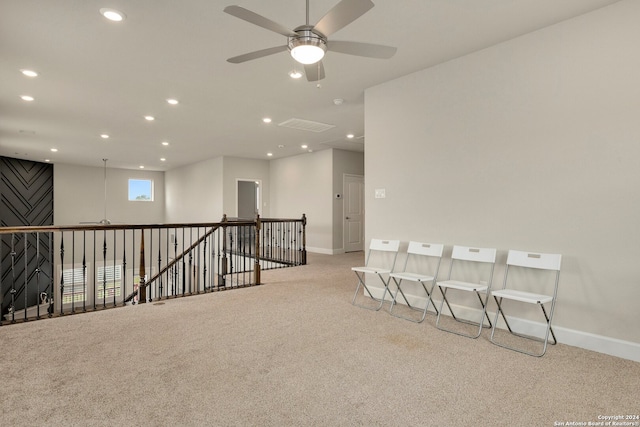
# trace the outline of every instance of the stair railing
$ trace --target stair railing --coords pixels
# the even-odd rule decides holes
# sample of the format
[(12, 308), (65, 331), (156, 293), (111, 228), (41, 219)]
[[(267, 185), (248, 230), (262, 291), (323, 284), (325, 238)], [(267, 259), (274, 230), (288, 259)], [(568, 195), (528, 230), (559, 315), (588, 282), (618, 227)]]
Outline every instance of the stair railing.
[(220, 223), (161, 224), (105, 224), (66, 226), (0, 227), (0, 305), (5, 323), (78, 313), (188, 295), (259, 285), (262, 270), (306, 264), (306, 215), (299, 219), (272, 219), (256, 217), (253, 221), (229, 219), (225, 215)]

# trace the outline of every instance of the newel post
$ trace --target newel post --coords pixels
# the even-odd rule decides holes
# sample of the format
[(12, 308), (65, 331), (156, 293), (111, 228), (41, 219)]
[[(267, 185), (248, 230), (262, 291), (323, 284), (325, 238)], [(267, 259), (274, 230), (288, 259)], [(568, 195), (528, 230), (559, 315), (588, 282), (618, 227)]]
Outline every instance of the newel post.
[(255, 284), (259, 286), (261, 278), (260, 255), (260, 237), (261, 223), (261, 219), (259, 214), (257, 214), (255, 224), (255, 255), (254, 272), (254, 276)]
[(141, 229), (140, 257), (139, 272), (139, 277), (140, 277), (138, 289), (139, 293), (138, 303), (141, 304), (146, 303), (146, 287), (145, 278), (146, 274), (145, 261), (144, 234), (144, 229)]

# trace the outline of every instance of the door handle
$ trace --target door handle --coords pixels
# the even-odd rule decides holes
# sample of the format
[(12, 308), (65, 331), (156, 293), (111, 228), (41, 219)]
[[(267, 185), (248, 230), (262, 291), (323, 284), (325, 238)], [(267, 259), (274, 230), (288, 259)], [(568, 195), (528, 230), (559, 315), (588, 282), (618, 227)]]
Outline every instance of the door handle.
[(348, 220), (351, 218), (349, 217), (344, 218)]

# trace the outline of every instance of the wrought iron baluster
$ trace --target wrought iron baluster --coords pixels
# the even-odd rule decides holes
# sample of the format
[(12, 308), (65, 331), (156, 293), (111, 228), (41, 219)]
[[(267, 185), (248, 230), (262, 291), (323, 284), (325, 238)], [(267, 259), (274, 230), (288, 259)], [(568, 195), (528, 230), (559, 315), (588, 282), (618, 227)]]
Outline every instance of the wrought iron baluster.
[(27, 321), (28, 311), (28, 270), (28, 241), (27, 234), (26, 231), (23, 235), (24, 241), (24, 320)]
[(306, 250), (306, 227), (307, 221), (306, 214), (303, 213), (302, 218), (302, 257), (303, 255), (302, 264), (306, 265), (307, 261)]
[[(192, 288), (193, 266), (193, 250), (189, 248), (189, 261), (188, 284), (189, 294), (191, 295), (193, 292)], [(189, 242), (193, 242), (193, 229), (191, 226), (189, 230), (190, 231)]]
[[(153, 275), (152, 272), (153, 264), (152, 260), (153, 254), (153, 228), (150, 228), (149, 250), (149, 266), (150, 272), (149, 276), (151, 277)], [(153, 298), (152, 296), (153, 290), (153, 286), (146, 286), (149, 288), (148, 291), (148, 302), (152, 302)], [(145, 282), (146, 284), (146, 279)]]
[(16, 281), (15, 274), (15, 259), (16, 255), (15, 248), (15, 235), (13, 232), (11, 235), (11, 250), (10, 254), (11, 258), (11, 268), (12, 280), (10, 293), (11, 295), (11, 323), (15, 323), (15, 296), (16, 292), (15, 285)]
[[(116, 294), (117, 296), (116, 283), (116, 255), (117, 251), (116, 236), (116, 231), (114, 230), (112, 231), (113, 235), (113, 251), (112, 249), (113, 257), (113, 274), (112, 272), (113, 278), (113, 307), (117, 306)], [(120, 289), (121, 291), (121, 286)]]
[[(2, 250), (4, 242), (4, 235), (0, 235), (0, 316), (3, 314), (1, 312), (4, 306), (4, 292), (2, 279), (3, 275), (3, 271), (2, 264), (1, 260), (3, 259), (2, 252)], [(0, 327), (3, 325), (2, 319), (0, 317)]]
[(60, 256), (61, 264), (60, 287), (60, 315), (63, 315), (64, 297), (64, 255), (64, 232), (61, 232)]
[[(203, 270), (202, 274), (203, 280), (203, 290), (206, 294), (207, 290), (207, 244), (210, 236), (206, 236), (208, 237), (204, 239), (203, 244), (203, 251), (202, 255), (203, 265)], [(205, 231), (206, 233), (206, 229), (205, 227)]]
[[(226, 263), (226, 226), (223, 226), (222, 232), (218, 233), (218, 280), (217, 285), (218, 289), (225, 285)], [(223, 217), (224, 222), (225, 217)]]
[[(172, 296), (176, 296), (178, 292), (178, 286), (177, 288), (178, 280), (178, 272), (176, 267), (178, 263), (174, 264), (173, 274), (174, 280), (172, 284)], [(174, 261), (178, 260), (177, 259), (177, 249), (178, 243), (177, 228), (174, 228)]]
[[(200, 265), (201, 257), (201, 244), (198, 244), (196, 252), (196, 268), (194, 271), (195, 282), (196, 288), (196, 294), (200, 294), (200, 276), (197, 272), (198, 265)], [(197, 241), (201, 243), (202, 243), (200, 239), (200, 227), (196, 227), (197, 237)]]
[(103, 289), (103, 308), (106, 308), (106, 281), (107, 283), (106, 274), (106, 268), (107, 264), (106, 259), (107, 249), (106, 234), (106, 230), (103, 230), (103, 260), (102, 267)]
[(123, 230), (123, 251), (122, 272), (122, 276), (121, 274), (123, 286), (122, 284), (123, 290), (123, 306), (127, 305), (126, 304), (126, 300), (127, 291), (126, 293), (127, 276), (127, 272), (126, 268), (127, 264), (126, 257), (126, 234), (127, 230)]
[(233, 234), (235, 227), (230, 227), (229, 230), (229, 254), (230, 252), (229, 260), (230, 265), (229, 263), (230, 270), (229, 268), (229, 273), (231, 276), (231, 284), (232, 288), (233, 286), (236, 281), (236, 276), (234, 273), (234, 241)]
[[(172, 281), (173, 274), (172, 265), (171, 268), (167, 268), (166, 273), (165, 271), (166, 277), (166, 291), (167, 299), (171, 295), (173, 286)], [(172, 244), (171, 239), (172, 234), (170, 229), (166, 229), (166, 244), (165, 255), (167, 262), (168, 266), (172, 259), (169, 255), (170, 249), (170, 245)]]
[[(182, 279), (182, 294), (184, 297), (186, 290), (186, 267), (185, 258), (186, 257), (182, 256), (182, 269), (181, 273)], [(183, 227), (182, 229), (182, 249), (184, 252), (185, 244), (185, 231)]]
[(140, 257), (139, 272), (140, 281), (139, 282), (139, 298), (138, 303), (143, 304), (147, 302), (146, 291), (146, 275), (145, 256), (144, 233), (144, 229), (141, 229)]
[(41, 259), (40, 248), (40, 236), (39, 232), (36, 232), (36, 267), (35, 271), (36, 285), (36, 293), (37, 297), (36, 302), (37, 302), (36, 307), (36, 319), (40, 320), (40, 306), (43, 301), (42, 301), (40, 289), (40, 263)]
[(96, 248), (96, 230), (93, 230), (93, 275), (92, 279), (93, 285), (93, 310), (95, 311), (97, 307), (97, 288), (98, 284), (97, 277), (97, 270), (96, 263), (97, 259)]
[(261, 276), (260, 253), (260, 237), (262, 226), (260, 215), (257, 215), (256, 218), (255, 229), (254, 233), (255, 237), (255, 243), (254, 276), (254, 284), (259, 285), (261, 281)]
[[(135, 248), (136, 250), (135, 237), (136, 231), (134, 228), (132, 231), (132, 250), (131, 254), (132, 258), (132, 282), (133, 290), (134, 294), (136, 292), (135, 283)], [(132, 305), (135, 305), (137, 301), (136, 297), (134, 297), (132, 301)]]
[(75, 283), (75, 231), (72, 231), (72, 243), (71, 270), (72, 274), (71, 281), (71, 313), (74, 314), (75, 312), (75, 296), (76, 292)]
[(49, 278), (48, 296), (49, 302), (48, 313), (48, 317), (52, 317), (53, 309), (53, 299), (55, 291), (54, 288), (54, 256), (53, 237), (53, 233), (48, 233), (48, 241), (50, 273)]
[[(161, 230), (162, 229), (158, 228), (158, 272), (162, 272), (162, 265), (161, 246)], [(161, 274), (158, 278), (159, 282), (159, 294), (158, 298), (162, 300), (163, 292), (163, 287), (162, 276)]]
[(82, 267), (83, 289), (82, 293), (83, 299), (83, 312), (86, 312), (86, 286), (87, 288), (86, 279), (86, 271), (87, 267), (86, 262), (86, 231), (83, 231), (83, 254)]
[(216, 274), (215, 276), (216, 267), (215, 260), (216, 252), (215, 248), (216, 236), (218, 234), (217, 230), (214, 234), (209, 236), (209, 243), (210, 251), (209, 249), (210, 257), (210, 266), (211, 266), (210, 270), (209, 279), (210, 287), (213, 292), (215, 283)]

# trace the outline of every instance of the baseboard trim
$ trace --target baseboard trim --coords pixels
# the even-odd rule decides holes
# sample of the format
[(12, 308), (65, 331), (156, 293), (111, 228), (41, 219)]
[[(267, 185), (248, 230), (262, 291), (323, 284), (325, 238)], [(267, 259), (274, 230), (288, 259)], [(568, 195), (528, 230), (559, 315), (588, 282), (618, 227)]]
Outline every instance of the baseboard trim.
[(339, 249), (330, 249), (324, 248), (308, 247), (307, 245), (306, 250), (308, 252), (322, 254), (330, 255), (334, 255), (343, 254), (344, 252), (343, 248)]
[[(632, 342), (563, 327), (555, 325), (552, 326), (559, 343), (589, 350), (634, 361), (640, 362), (640, 343)], [(513, 329), (525, 334), (535, 336), (543, 336), (546, 330), (545, 324), (511, 316), (507, 316), (509, 322)], [(464, 318), (479, 318), (479, 310), (451, 304), (457, 316)], [(412, 295), (406, 295), (409, 302), (412, 306), (424, 308), (426, 301), (426, 297), (419, 297)], [(379, 298), (383, 295), (384, 289), (376, 287), (368, 286), (374, 297)], [(492, 322), (496, 313), (489, 311)], [(435, 300), (436, 307), (440, 306), (440, 300)], [(505, 330), (505, 326), (500, 326), (501, 321), (498, 327)], [(403, 303), (400, 296), (398, 302)], [(388, 293), (386, 299), (391, 299)], [(429, 312), (434, 310), (430, 307)]]

